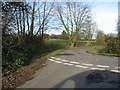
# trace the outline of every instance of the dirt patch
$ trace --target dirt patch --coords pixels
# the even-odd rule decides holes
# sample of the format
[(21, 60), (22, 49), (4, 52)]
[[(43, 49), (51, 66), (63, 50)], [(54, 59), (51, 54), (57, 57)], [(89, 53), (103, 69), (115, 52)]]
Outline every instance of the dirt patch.
[(35, 71), (45, 66), (46, 66), (45, 63), (45, 61), (35, 61), (29, 65), (22, 67), (18, 69), (13, 73), (8, 76), (4, 77), (2, 77), (2, 88), (5, 89), (11, 88), (15, 88), (20, 85), (24, 84), (24, 82), (33, 78), (33, 73), (34, 75)]

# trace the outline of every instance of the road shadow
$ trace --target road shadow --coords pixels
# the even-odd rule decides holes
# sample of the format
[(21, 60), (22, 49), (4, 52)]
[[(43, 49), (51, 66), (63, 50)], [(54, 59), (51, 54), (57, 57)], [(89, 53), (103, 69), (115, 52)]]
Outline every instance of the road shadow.
[(60, 53), (62, 54), (58, 54), (58, 56), (65, 55), (66, 56), (71, 55), (75, 55), (71, 53)]
[(66, 79), (52, 87), (51, 89), (56, 88), (56, 89), (65, 88), (75, 88), (73, 89), (80, 88), (118, 88), (120, 85), (120, 73), (118, 73), (112, 72), (108, 70), (104, 71), (94, 70), (90, 70), (88, 71), (84, 71), (86, 72), (79, 73)]

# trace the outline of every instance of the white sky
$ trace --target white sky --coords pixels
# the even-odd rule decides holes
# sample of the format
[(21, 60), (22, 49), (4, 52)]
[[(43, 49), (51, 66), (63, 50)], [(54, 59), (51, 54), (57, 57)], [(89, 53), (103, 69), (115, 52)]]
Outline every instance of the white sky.
[(116, 2), (98, 2), (93, 4), (95, 4), (95, 7), (93, 7), (93, 13), (94, 21), (98, 24), (98, 28), (103, 31), (105, 31), (103, 32), (107, 34), (110, 33), (117, 33), (115, 29), (116, 29), (116, 26), (118, 18), (118, 3)]

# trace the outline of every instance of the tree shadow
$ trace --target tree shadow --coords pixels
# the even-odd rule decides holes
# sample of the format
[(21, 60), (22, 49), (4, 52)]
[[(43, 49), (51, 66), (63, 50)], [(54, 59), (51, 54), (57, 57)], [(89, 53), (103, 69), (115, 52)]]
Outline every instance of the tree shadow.
[(62, 53), (64, 54), (60, 53), (62, 54), (58, 54), (58, 56), (64, 55), (68, 56), (66, 55), (75, 55), (71, 53)]
[(110, 72), (112, 71), (107, 70), (103, 71), (95, 70), (91, 70), (87, 71), (77, 74), (66, 79), (52, 87), (51, 89), (54, 88), (58, 89), (63, 88), (75, 88), (73, 89), (80, 88), (118, 88), (120, 85), (120, 73)]

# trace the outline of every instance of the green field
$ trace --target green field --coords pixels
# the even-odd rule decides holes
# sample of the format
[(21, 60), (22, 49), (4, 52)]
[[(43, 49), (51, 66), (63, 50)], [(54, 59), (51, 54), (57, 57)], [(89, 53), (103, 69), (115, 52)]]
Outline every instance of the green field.
[[(48, 39), (50, 40), (45, 40), (45, 44), (48, 45), (56, 45), (60, 46), (69, 47), (69, 40), (59, 39)], [(94, 41), (77, 41), (76, 43), (76, 47), (87, 46), (91, 45), (96, 42)]]

